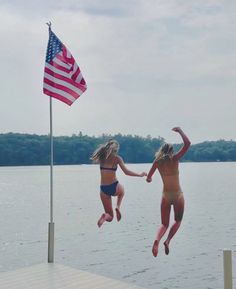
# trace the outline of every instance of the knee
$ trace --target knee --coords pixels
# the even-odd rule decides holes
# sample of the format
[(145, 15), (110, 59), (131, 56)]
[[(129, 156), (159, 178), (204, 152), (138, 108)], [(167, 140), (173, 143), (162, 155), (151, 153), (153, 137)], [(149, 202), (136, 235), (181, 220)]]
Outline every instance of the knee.
[(175, 219), (175, 220), (177, 223), (181, 223), (181, 222), (183, 218), (183, 214), (176, 214)]
[(167, 230), (169, 226), (169, 222), (162, 222), (162, 226), (166, 228)]
[(124, 190), (121, 190), (119, 194), (120, 194), (120, 195), (122, 198), (125, 194)]

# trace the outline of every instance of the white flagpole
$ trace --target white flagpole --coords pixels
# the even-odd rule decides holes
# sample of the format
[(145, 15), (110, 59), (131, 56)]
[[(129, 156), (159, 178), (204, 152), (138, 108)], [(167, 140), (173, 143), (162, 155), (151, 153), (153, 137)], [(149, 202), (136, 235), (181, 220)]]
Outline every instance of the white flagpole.
[(51, 161), (50, 162), (50, 222), (48, 228), (48, 263), (53, 263), (54, 261), (54, 231), (53, 212), (53, 138), (52, 119), (52, 97), (50, 97), (50, 157)]

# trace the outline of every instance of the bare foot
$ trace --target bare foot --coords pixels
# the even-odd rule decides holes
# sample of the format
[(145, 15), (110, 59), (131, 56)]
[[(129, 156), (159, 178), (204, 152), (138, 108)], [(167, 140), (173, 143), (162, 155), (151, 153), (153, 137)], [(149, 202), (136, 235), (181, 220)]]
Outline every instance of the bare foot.
[(115, 209), (116, 213), (117, 221), (119, 222), (121, 219), (121, 214), (119, 209), (117, 208)]
[(169, 245), (165, 240), (164, 244), (165, 248), (165, 254), (168, 255), (169, 253)]
[(106, 220), (106, 215), (107, 214), (103, 213), (97, 223), (98, 227), (100, 228), (102, 225)]
[(156, 239), (153, 244), (152, 251), (152, 253), (154, 257), (157, 257), (158, 251), (158, 242)]

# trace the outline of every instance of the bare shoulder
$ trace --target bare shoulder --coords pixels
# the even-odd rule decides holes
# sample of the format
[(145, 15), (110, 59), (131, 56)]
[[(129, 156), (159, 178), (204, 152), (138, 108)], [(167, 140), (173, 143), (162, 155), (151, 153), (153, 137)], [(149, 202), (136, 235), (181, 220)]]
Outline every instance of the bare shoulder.
[(180, 161), (184, 154), (181, 152), (177, 152), (177, 153), (173, 155), (172, 162), (175, 163), (179, 164)]
[(177, 153), (173, 155), (172, 160), (173, 163), (177, 162), (178, 163), (180, 158), (179, 157), (178, 153)]
[(123, 160), (121, 156), (117, 155), (116, 155), (114, 159), (114, 161), (118, 164), (123, 163)]

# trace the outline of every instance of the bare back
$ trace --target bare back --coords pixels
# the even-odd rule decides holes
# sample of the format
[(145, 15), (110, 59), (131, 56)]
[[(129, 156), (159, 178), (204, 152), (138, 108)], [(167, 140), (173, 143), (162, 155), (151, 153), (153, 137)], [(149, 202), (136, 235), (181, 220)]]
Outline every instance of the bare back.
[(106, 185), (106, 184), (110, 184), (116, 181), (117, 181), (116, 175), (116, 171), (118, 163), (118, 159), (116, 155), (111, 155), (105, 160), (100, 162), (101, 181), (101, 184)]
[(157, 167), (162, 179), (163, 183), (163, 191), (170, 192), (177, 192), (181, 191), (181, 189), (179, 181), (179, 162), (177, 159), (173, 158), (172, 159), (164, 161), (163, 163), (159, 164), (157, 164)]

